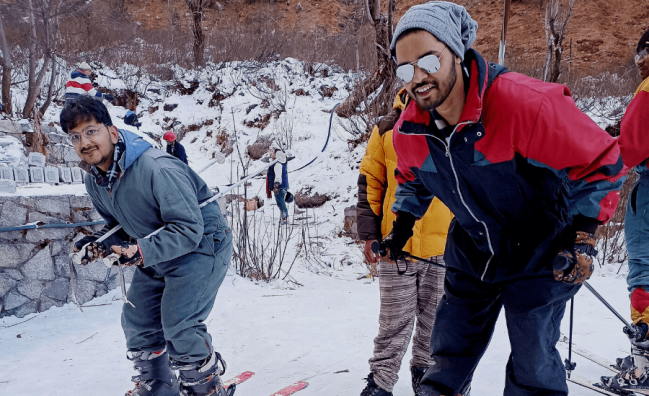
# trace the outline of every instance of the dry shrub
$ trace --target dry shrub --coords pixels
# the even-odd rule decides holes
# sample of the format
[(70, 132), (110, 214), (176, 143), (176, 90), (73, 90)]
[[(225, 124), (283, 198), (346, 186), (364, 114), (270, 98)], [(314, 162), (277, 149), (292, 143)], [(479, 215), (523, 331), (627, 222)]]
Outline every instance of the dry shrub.
[(269, 124), (270, 122), (271, 117), (272, 113), (268, 113), (267, 115), (261, 116), (256, 117), (253, 121), (250, 121), (244, 122), (244, 125), (249, 128), (257, 128), (261, 130), (265, 129)]
[(225, 95), (218, 91), (214, 92), (210, 101), (208, 104), (208, 107), (214, 107), (219, 106), (221, 102), (229, 97), (231, 95)]
[(267, 153), (270, 146), (271, 142), (268, 138), (260, 136), (253, 144), (248, 146), (247, 149), (248, 156), (253, 160), (259, 160)]
[(189, 87), (185, 87), (183, 83), (180, 81), (176, 80), (174, 84), (170, 89), (172, 91), (178, 92), (179, 94), (184, 95), (192, 95), (200, 85), (198, 81), (190, 81), (189, 83)]
[(271, 78), (266, 76), (263, 76), (259, 77), (259, 80), (264, 83), (271, 89), (274, 91), (278, 91), (280, 89), (277, 85), (274, 79)]
[(312, 192), (313, 187), (309, 186), (305, 186), (301, 190), (294, 194), (294, 198), (296, 206), (300, 208), (315, 208), (324, 205), (327, 201), (331, 200), (331, 197), (321, 194)]
[(293, 90), (292, 93), (293, 95), (298, 96), (308, 96), (309, 94), (304, 89), (300, 88), (301, 89)]
[(321, 86), (320, 89), (320, 91), (323, 97), (332, 97), (333, 95), (337, 90), (338, 89), (334, 86), (328, 87), (330, 86)]

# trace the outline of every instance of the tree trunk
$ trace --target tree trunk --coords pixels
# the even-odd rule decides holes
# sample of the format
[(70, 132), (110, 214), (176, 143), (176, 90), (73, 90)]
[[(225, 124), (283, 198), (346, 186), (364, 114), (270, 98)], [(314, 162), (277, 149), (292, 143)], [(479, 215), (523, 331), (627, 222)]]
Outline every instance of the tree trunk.
[(11, 85), (11, 71), (12, 67), (10, 54), (5, 35), (1, 16), (0, 18), (0, 44), (3, 56), (2, 59), (2, 70), (3, 74), (2, 81), (2, 105), (5, 113), (11, 115), (12, 113), (12, 108), (11, 93), (10, 89)]
[(195, 66), (202, 66), (204, 63), (204, 33), (202, 28), (203, 12), (203, 0), (185, 0), (186, 4), (187, 4), (192, 15), (193, 24), (192, 25), (192, 31), (194, 38), (193, 49), (193, 53)]
[(52, 56), (51, 65), (51, 77), (50, 82), (48, 88), (48, 92), (46, 100), (39, 112), (41, 116), (44, 115), (47, 109), (51, 103), (53, 94), (54, 86), (58, 72), (56, 58)]

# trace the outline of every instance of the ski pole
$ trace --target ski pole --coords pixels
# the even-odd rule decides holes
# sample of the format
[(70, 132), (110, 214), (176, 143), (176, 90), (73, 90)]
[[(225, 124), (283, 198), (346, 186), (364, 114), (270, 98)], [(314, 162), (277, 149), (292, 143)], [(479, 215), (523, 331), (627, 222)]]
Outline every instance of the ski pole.
[[(409, 257), (413, 259), (425, 262), (431, 265), (446, 269), (446, 266), (438, 263), (413, 255), (407, 252), (403, 251), (402, 253), (405, 257)], [(375, 240), (371, 245), (371, 249), (374, 254), (379, 254), (384, 257), (386, 253), (385, 249), (381, 250), (380, 242)]]
[(215, 159), (211, 161), (204, 167), (195, 173), (199, 174), (201, 173), (216, 163), (223, 164), (225, 161), (225, 157), (220, 153), (216, 154), (215, 152), (216, 159)]
[(630, 329), (632, 329), (636, 326), (628, 323), (623, 316), (612, 307), (587, 281), (584, 281), (584, 286), (589, 290), (619, 319)]

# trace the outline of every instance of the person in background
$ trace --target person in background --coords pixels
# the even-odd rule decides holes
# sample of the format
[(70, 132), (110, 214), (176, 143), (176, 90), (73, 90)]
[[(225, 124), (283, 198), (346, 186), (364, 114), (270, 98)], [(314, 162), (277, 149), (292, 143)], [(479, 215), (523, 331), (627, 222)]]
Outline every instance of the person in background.
[(618, 365), (622, 372), (614, 376), (601, 378), (604, 386), (613, 392), (620, 393), (636, 392), (645, 393), (649, 388), (649, 110), (649, 29), (641, 38), (636, 48), (635, 63), (642, 81), (621, 121), (619, 143), (624, 164), (638, 173), (639, 179), (629, 194), (625, 218), (625, 231), (626, 245), (629, 256), (628, 264), (629, 270), (627, 281), (630, 294), (632, 329), (624, 328), (631, 341), (631, 356), (626, 359), (618, 359)]
[[(369, 359), (370, 369), (365, 389), (361, 392), (361, 396), (391, 396), (393, 388), (397, 381), (402, 359), (406, 352), (415, 328), (410, 366), (413, 391), (416, 396), (421, 395), (420, 378), (432, 364), (429, 345), (437, 307), (444, 293), (444, 269), (416, 259), (404, 264), (381, 258), (378, 264), (380, 296), (379, 332), (374, 340), (374, 355)], [(395, 98), (392, 112), (387, 115), (374, 127), (361, 163), (358, 185), (357, 223), (359, 240), (365, 241), (364, 254), (370, 265), (377, 263), (378, 256), (371, 251), (372, 243), (388, 235), (395, 217), (390, 208), (394, 202), (397, 183), (394, 174), (397, 164), (397, 159), (392, 142), (393, 128), (406, 104), (408, 97), (403, 89)], [(436, 198), (422, 218), (415, 224), (414, 234), (403, 249), (411, 254), (444, 265), (443, 256), (448, 227), (452, 217), (450, 210)]]
[(176, 135), (171, 131), (167, 131), (164, 135), (163, 139), (169, 143), (167, 143), (166, 152), (169, 154), (181, 160), (186, 164), (188, 164), (186, 153), (184, 147), (180, 143), (176, 141)]
[(139, 130), (140, 126), (143, 125), (139, 121), (137, 116), (135, 112), (135, 107), (133, 104), (130, 109), (127, 112), (124, 118), (124, 123), (127, 125), (133, 126), (137, 128)]
[(66, 101), (71, 100), (83, 95), (88, 95), (100, 100), (104, 99), (112, 103), (115, 99), (112, 95), (99, 92), (93, 86), (90, 77), (92, 73), (91, 67), (85, 62), (81, 62), (75, 70), (71, 72), (71, 76), (66, 85), (66, 91), (65, 95)]
[(269, 155), (273, 160), (278, 159), (277, 163), (268, 169), (267, 178), (267, 191), (270, 191), (272, 185), (272, 190), (278, 207), (281, 213), (281, 217), (280, 222), (287, 223), (288, 213), (285, 200), (287, 191), (289, 187), (287, 167), (287, 161), (286, 154), (277, 146), (274, 143), (269, 149)]

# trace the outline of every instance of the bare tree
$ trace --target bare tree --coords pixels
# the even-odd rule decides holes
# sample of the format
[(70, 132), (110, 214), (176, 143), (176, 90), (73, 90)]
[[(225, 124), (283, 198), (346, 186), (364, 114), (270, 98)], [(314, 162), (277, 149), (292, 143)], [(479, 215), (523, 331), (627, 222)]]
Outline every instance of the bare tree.
[(568, 4), (567, 8), (561, 6), (561, 0), (549, 0), (546, 8), (545, 27), (548, 55), (544, 67), (544, 81), (552, 82), (556, 82), (561, 74), (562, 42), (564, 38), (566, 28), (570, 19), (572, 10), (575, 0), (568, 0)]
[(2, 52), (2, 56), (0, 60), (2, 63), (2, 70), (3, 74), (2, 81), (2, 105), (6, 114), (12, 114), (12, 106), (10, 89), (11, 83), (11, 73), (12, 67), (10, 53), (5, 34), (1, 15), (0, 18), (0, 49)]
[(204, 52), (205, 42), (202, 24), (204, 7), (205, 0), (185, 0), (186, 3), (192, 15), (192, 31), (194, 38), (193, 49), (193, 53), (195, 66), (200, 66), (204, 65)]
[[(383, 84), (388, 82), (391, 87), (395, 77), (395, 66), (389, 51), (390, 42), (392, 38), (393, 28), (392, 23), (393, 19), (394, 1), (390, 0), (387, 13), (382, 15), (380, 12), (380, 0), (365, 0), (365, 6), (369, 21), (374, 26), (376, 37), (376, 47), (378, 64), (376, 69), (366, 80), (361, 83), (357, 84), (354, 90), (346, 100), (334, 110), (339, 117), (347, 117), (351, 116), (362, 102), (367, 99), (367, 95), (373, 93)], [(386, 92), (388, 87), (384, 85)]]

